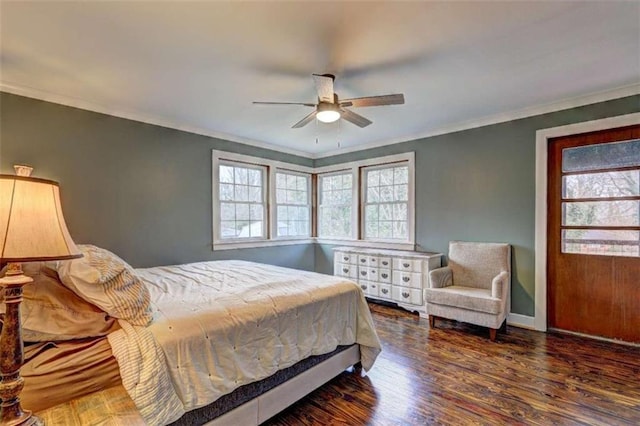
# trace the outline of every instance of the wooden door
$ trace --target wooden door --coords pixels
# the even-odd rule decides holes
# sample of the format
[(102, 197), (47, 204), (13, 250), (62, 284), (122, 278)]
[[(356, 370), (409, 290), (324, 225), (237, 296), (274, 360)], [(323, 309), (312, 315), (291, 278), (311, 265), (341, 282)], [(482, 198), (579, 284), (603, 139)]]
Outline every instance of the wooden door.
[(551, 139), (548, 144), (548, 208), (547, 293), (548, 325), (550, 329), (557, 329), (632, 342), (640, 342), (640, 125)]

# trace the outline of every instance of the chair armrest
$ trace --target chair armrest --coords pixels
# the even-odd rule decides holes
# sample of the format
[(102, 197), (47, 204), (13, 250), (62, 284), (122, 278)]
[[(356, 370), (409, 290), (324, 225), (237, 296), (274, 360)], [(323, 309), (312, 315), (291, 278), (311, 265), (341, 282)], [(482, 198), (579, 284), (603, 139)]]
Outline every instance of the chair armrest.
[(429, 288), (442, 288), (453, 285), (453, 275), (452, 270), (448, 267), (443, 267), (431, 270), (429, 274)]
[(509, 282), (509, 275), (507, 271), (502, 271), (492, 280), (491, 293), (493, 298), (503, 299), (506, 294), (505, 291), (507, 286)]

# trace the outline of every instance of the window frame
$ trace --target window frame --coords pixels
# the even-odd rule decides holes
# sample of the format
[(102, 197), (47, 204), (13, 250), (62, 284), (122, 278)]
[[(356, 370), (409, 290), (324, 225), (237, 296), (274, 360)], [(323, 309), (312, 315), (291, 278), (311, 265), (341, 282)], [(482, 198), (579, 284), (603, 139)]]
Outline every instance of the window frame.
[[(268, 168), (262, 165), (258, 165), (235, 161), (224, 160), (220, 160), (216, 169), (218, 176), (217, 178), (218, 214), (221, 215), (221, 204), (228, 201), (220, 199), (220, 183), (219, 174), (220, 166), (226, 166), (258, 170), (261, 172), (262, 178), (261, 186), (262, 190), (262, 197), (263, 215), (262, 219), (263, 227), (261, 236), (251, 237), (222, 238), (222, 219), (220, 216), (215, 225), (217, 225), (217, 234), (219, 237), (219, 242), (228, 243), (250, 242), (265, 241), (268, 237), (268, 198), (267, 194), (268, 184)], [(243, 202), (234, 200), (230, 203), (237, 204), (244, 203), (252, 205), (250, 201)]]
[[(273, 187), (270, 193), (273, 194), (273, 212), (271, 216), (273, 219), (271, 225), (273, 240), (305, 240), (313, 238), (313, 205), (312, 201), (313, 195), (312, 187), (313, 173), (308, 173), (287, 169), (280, 167), (276, 167), (273, 174), (273, 179), (271, 180)], [(278, 234), (278, 216), (277, 209), (279, 205), (292, 206), (306, 206), (308, 209), (308, 223), (309, 221), (308, 235), (280, 236)], [(307, 204), (297, 204), (277, 203), (277, 174), (279, 173), (304, 177), (306, 180), (307, 200)]]
[[(358, 231), (357, 226), (353, 225), (358, 223), (356, 219), (358, 214), (357, 207), (357, 203), (354, 203), (358, 196), (358, 191), (356, 185), (357, 179), (352, 168), (324, 173), (316, 173), (318, 185), (317, 193), (316, 197), (317, 209), (316, 219), (317, 223), (317, 233), (316, 237), (318, 240), (337, 239), (352, 240), (357, 238)], [(320, 201), (322, 194), (322, 179), (326, 177), (338, 176), (339, 175), (351, 175), (352, 180), (351, 195), (351, 236), (349, 237), (326, 236), (324, 237), (320, 235), (320, 214), (322, 205)]]
[[(415, 250), (415, 216), (415, 152), (409, 152), (318, 167), (311, 167), (224, 151), (212, 150), (212, 234), (214, 251), (247, 248), (253, 248), (310, 243), (331, 244), (345, 244), (362, 247), (372, 247), (384, 249)], [(237, 163), (266, 167), (267, 188), (263, 192), (263, 198), (266, 198), (266, 212), (267, 218), (264, 238), (219, 239), (221, 231), (219, 188), (219, 163)], [(373, 166), (385, 166), (407, 162), (409, 169), (407, 213), (407, 241), (372, 239), (364, 240), (363, 197), (362, 184), (363, 168)], [(310, 218), (310, 236), (287, 236), (277, 237), (276, 232), (276, 174), (278, 170), (308, 175)], [(320, 185), (320, 177), (331, 174), (344, 174), (351, 173), (352, 177), (352, 234), (349, 238), (327, 237), (318, 237)]]

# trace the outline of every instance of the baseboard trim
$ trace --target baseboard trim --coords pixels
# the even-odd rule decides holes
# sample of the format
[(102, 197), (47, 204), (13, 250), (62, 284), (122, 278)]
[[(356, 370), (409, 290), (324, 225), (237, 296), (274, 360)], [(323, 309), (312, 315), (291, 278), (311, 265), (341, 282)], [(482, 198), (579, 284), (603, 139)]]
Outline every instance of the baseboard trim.
[(535, 318), (533, 316), (529, 316), (515, 313), (510, 313), (507, 317), (507, 323), (509, 326), (513, 326), (532, 330), (536, 330), (534, 322)]

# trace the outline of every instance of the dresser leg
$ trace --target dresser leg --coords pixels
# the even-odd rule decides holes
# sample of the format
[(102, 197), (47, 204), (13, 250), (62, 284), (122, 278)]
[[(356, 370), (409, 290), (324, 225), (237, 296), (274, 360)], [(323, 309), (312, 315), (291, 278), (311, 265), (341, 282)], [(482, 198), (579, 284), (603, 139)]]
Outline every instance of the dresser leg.
[(429, 315), (429, 324), (430, 328), (435, 328), (435, 318), (437, 318), (433, 315)]

